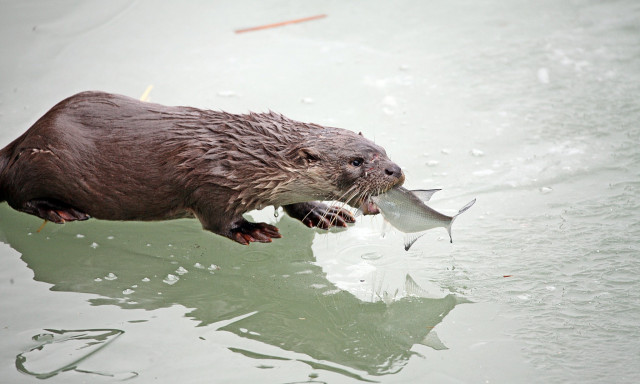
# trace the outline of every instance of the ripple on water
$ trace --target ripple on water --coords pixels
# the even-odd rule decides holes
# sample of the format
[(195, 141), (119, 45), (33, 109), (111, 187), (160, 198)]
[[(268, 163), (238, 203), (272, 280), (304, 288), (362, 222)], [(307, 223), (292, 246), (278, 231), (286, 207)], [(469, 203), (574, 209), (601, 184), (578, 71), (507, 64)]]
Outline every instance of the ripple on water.
[(269, 252), (258, 249), (253, 249), (246, 252), (242, 253), (242, 257), (241, 255), (242, 260), (250, 262), (260, 262), (273, 257)]
[(368, 243), (365, 242), (346, 245), (339, 250), (339, 256), (346, 260), (349, 259), (359, 258), (379, 266), (393, 264), (397, 262), (397, 257), (404, 257), (412, 255), (412, 252), (407, 252), (402, 249), (397, 247), (398, 244), (394, 242), (389, 242), (389, 244), (382, 244), (374, 242)]
[(360, 257), (365, 260), (375, 260), (379, 259), (383, 256), (381, 252), (377, 251), (373, 251), (371, 252), (367, 252), (363, 253)]

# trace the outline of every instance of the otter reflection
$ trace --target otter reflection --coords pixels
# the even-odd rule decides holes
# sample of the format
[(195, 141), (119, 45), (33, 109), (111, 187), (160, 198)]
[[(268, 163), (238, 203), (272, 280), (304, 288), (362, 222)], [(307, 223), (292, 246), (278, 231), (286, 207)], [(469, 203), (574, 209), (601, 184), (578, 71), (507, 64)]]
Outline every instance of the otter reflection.
[[(11, 210), (3, 203), (0, 207), (0, 241), (5, 242), (22, 254), (22, 259), (35, 274), (35, 280), (53, 284), (51, 290), (91, 293), (101, 296), (90, 301), (95, 305), (116, 305), (123, 308), (140, 308), (151, 310), (178, 304), (191, 309), (186, 315), (204, 325), (239, 318), (219, 329), (288, 351), (308, 355), (311, 365), (314, 360), (333, 363), (373, 375), (382, 375), (397, 372), (408, 362), (415, 344), (423, 343), (429, 332), (462, 300), (451, 295), (438, 299), (407, 297), (387, 304), (383, 302), (363, 302), (347, 292), (339, 289), (326, 279), (321, 267), (315, 265), (311, 248), (312, 234), (292, 219), (284, 217), (278, 225), (287, 228), (288, 236), (266, 248), (248, 249), (192, 229), (198, 223), (192, 219), (163, 223), (114, 223), (99, 221), (84, 223), (80, 225), (46, 226), (41, 233), (34, 233), (42, 222)], [(255, 358), (270, 358), (253, 351), (236, 351)]]

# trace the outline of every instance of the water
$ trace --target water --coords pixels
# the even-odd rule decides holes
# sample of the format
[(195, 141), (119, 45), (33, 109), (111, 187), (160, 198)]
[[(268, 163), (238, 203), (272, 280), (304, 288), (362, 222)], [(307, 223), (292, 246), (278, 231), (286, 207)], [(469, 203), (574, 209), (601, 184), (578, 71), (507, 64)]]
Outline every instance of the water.
[[(601, 2), (583, 0), (567, 2), (344, 2), (246, 2), (222, 5), (194, 2), (182, 5), (123, 1), (104, 3), (1, 3), (0, 145), (5, 146), (60, 99), (84, 89), (99, 89), (140, 97), (151, 84), (150, 101), (240, 112), (275, 110), (295, 119), (350, 128), (376, 140), (406, 172), (408, 188), (443, 188), (433, 199), (433, 207), (449, 214), (475, 196), (479, 200), (453, 224), (454, 244), (443, 229), (432, 230), (405, 253), (400, 233), (382, 235), (382, 219), (366, 217), (345, 231), (315, 232), (268, 208), (251, 216), (279, 225), (283, 237), (271, 244), (243, 247), (204, 232), (194, 220), (153, 223), (88, 222), (46, 226), (37, 234), (41, 221), (0, 204), (0, 374), (6, 382), (30, 382), (45, 375), (47, 382), (201, 382), (215, 377), (217, 382), (545, 382), (636, 382), (640, 378), (637, 318), (640, 314), (638, 201), (640, 196), (640, 106), (640, 6), (632, 1)], [(235, 29), (316, 15), (327, 14), (325, 19), (236, 36)]]

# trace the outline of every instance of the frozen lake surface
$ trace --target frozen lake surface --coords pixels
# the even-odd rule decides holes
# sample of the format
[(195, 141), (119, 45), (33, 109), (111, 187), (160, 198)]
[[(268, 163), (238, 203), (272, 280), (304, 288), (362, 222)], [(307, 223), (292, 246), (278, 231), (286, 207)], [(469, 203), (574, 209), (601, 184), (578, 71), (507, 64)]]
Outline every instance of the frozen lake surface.
[[(475, 196), (478, 202), (454, 223), (452, 244), (443, 228), (432, 230), (405, 253), (401, 233), (381, 237), (382, 217), (363, 217), (346, 231), (313, 231), (271, 209), (251, 213), (254, 218), (277, 223), (284, 237), (271, 244), (244, 247), (203, 231), (195, 220), (149, 223), (88, 222), (46, 226), (37, 234), (42, 221), (0, 206), (0, 375), (6, 383), (38, 382), (37, 377), (56, 383), (142, 382), (381, 383), (437, 382), (560, 383), (640, 382), (640, 222), (640, 2), (546, 1), (429, 1), (185, 2), (124, 1), (0, 2), (0, 147), (7, 145), (57, 102), (79, 91), (95, 89), (139, 97), (149, 88), (148, 100), (169, 105), (188, 105), (238, 113), (274, 110), (294, 119), (351, 129), (375, 140), (405, 170), (408, 188), (443, 188), (432, 200), (432, 207), (451, 214)], [(308, 22), (238, 34), (234, 30), (317, 15), (327, 16)]]

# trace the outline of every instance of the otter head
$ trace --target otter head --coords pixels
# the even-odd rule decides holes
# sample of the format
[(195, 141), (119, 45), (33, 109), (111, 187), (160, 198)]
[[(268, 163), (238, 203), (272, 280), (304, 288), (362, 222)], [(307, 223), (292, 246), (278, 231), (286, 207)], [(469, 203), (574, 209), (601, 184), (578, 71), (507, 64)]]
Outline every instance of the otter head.
[(308, 172), (316, 179), (324, 180), (323, 184), (326, 188), (321, 199), (341, 201), (355, 207), (362, 207), (365, 213), (376, 213), (366, 209), (370, 203), (370, 197), (383, 193), (392, 188), (401, 185), (404, 181), (404, 175), (400, 167), (389, 159), (384, 149), (359, 134), (337, 128), (324, 128), (324, 132), (308, 140), (301, 153), (306, 160), (308, 167)]

